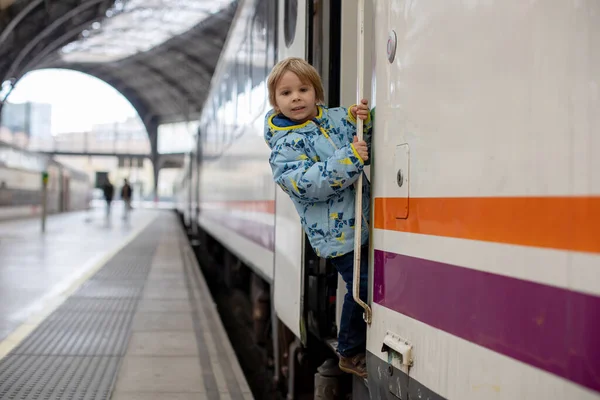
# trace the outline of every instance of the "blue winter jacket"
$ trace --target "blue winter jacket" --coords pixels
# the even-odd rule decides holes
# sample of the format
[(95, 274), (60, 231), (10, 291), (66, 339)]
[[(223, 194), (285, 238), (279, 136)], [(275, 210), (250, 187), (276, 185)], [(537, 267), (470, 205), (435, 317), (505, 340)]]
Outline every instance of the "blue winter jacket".
[[(365, 164), (351, 144), (356, 133), (356, 120), (349, 110), (343, 107), (329, 109), (320, 106), (317, 118), (299, 125), (281, 114), (275, 114), (272, 109), (265, 118), (265, 139), (272, 150), (270, 161), (275, 182), (290, 196), (300, 216), (302, 225), (314, 250), (319, 256), (329, 258), (343, 255), (352, 251), (354, 247), (355, 203), (355, 192), (354, 183), (362, 172)], [(362, 244), (368, 241), (369, 228), (370, 186), (368, 180), (363, 177), (363, 207)], [(370, 149), (371, 117), (364, 122), (364, 138)]]

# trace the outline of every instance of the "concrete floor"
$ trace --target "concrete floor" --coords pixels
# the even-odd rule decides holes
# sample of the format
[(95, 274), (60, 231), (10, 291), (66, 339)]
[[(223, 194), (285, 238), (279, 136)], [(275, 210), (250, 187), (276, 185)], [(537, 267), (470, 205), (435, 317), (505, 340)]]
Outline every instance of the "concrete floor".
[(104, 210), (100, 208), (85, 212), (78, 212), (49, 216), (46, 223), (46, 234), (41, 234), (41, 222), (39, 218), (4, 222), (0, 222), (0, 342), (35, 314), (41, 312), (51, 304), (60, 300), (65, 296), (65, 292), (99, 264), (108, 255), (112, 254), (154, 219), (160, 212), (152, 210), (134, 210), (128, 223), (122, 220), (122, 208), (117, 206), (113, 208), (110, 223), (106, 220)]

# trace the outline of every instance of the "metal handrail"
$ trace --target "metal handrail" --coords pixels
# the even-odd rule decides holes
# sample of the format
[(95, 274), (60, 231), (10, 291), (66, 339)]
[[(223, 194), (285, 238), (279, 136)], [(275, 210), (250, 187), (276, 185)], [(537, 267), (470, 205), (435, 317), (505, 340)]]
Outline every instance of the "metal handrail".
[[(356, 183), (355, 215), (354, 256), (353, 291), (353, 297), (356, 303), (360, 305), (364, 310), (364, 319), (367, 324), (371, 324), (372, 316), (372, 312), (370, 306), (360, 299), (360, 277), (362, 226), (362, 184), (363, 174), (361, 173)], [(357, 104), (361, 104), (364, 91), (364, 0), (358, 0), (358, 52), (357, 56), (358, 72), (358, 77)], [(357, 123), (357, 137), (359, 141), (363, 139), (363, 129), (364, 125), (362, 119), (356, 117)]]

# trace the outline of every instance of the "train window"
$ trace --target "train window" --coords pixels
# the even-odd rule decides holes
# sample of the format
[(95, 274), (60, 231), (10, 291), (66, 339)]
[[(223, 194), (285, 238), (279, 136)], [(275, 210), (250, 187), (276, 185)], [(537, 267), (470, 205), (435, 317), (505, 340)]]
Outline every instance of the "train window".
[(277, 24), (277, 2), (268, 2), (267, 35), (267, 56), (266, 69), (265, 76), (268, 76), (272, 67), (276, 62), (276, 49), (277, 45), (276, 42), (277, 34), (276, 30)]
[(252, 21), (252, 32), (251, 41), (252, 45), (251, 68), (251, 78), (252, 82), (251, 97), (251, 110), (253, 114), (263, 108), (266, 98), (266, 86), (265, 82), (266, 76), (267, 52), (267, 19), (268, 1), (261, 0), (257, 5), (255, 14)]
[(298, 4), (297, 0), (289, 0), (285, 2), (284, 11), (284, 37), (286, 46), (290, 47), (294, 41), (295, 37), (297, 20), (298, 8)]
[(214, 103), (214, 116), (215, 138), (215, 148), (218, 152), (222, 147), (224, 138), (222, 113), (223, 95), (222, 85), (215, 90)]
[(195, 144), (196, 150), (196, 162), (199, 166), (200, 165), (202, 161), (202, 141), (204, 136), (203, 133), (204, 132), (203, 128), (200, 124), (197, 128), (196, 140)]
[(235, 100), (237, 88), (236, 77), (235, 62), (228, 62), (226, 66), (227, 71), (225, 85), (225, 94), (226, 100), (224, 105), (225, 109), (225, 123), (228, 136), (227, 141), (230, 142), (237, 123), (235, 111)]
[(262, 64), (264, 63), (265, 39), (263, 32), (262, 12), (261, 14), (263, 1), (259, 5), (252, 21), (252, 49), (251, 64), (252, 86), (254, 89), (262, 80)]
[[(201, 141), (204, 143), (208, 142), (207, 141), (207, 138), (206, 129), (205, 129), (204, 129), (201, 137)], [(203, 116), (201, 121), (201, 125), (205, 128), (206, 127), (206, 119), (203, 114)]]
[(208, 153), (212, 155), (216, 152), (215, 135), (215, 124), (214, 119), (211, 119), (208, 123), (207, 132), (208, 140), (207, 145), (207, 149)]
[(225, 145), (229, 143), (230, 137), (230, 117), (229, 113), (230, 107), (230, 101), (231, 97), (230, 92), (228, 89), (228, 85), (230, 80), (228, 72), (224, 76), (224, 80), (221, 84), (221, 97), (219, 114), (221, 129), (222, 140), (222, 144)]
[(233, 114), (234, 122), (238, 127), (239, 121), (239, 115), (238, 111), (239, 105), (239, 99), (240, 89), (241, 85), (239, 76), (241, 67), (236, 59), (232, 61), (233, 63), (232, 70), (233, 68), (233, 78), (234, 84), (233, 97), (234, 116)]
[(237, 102), (236, 106), (237, 112), (237, 123), (243, 125), (247, 123), (248, 114), (249, 112), (250, 102), (248, 94), (249, 92), (248, 84), (249, 78), (249, 66), (250, 42), (246, 36), (239, 48), (236, 63), (237, 61)]

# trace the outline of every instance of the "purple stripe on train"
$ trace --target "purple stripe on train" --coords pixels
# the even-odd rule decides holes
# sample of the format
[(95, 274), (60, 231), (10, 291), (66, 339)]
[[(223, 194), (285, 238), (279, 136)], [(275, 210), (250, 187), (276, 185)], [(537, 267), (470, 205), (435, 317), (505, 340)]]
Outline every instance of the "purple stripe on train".
[(376, 303), (459, 337), (559, 376), (596, 391), (600, 391), (600, 297), (578, 293), (563, 289), (446, 264), (383, 251), (375, 250), (374, 299)]
[(213, 210), (209, 211), (204, 211), (203, 215), (212, 219), (249, 240), (271, 251), (274, 251), (274, 233), (274, 227), (275, 226), (259, 222), (235, 217), (229, 213)]

